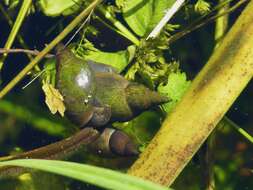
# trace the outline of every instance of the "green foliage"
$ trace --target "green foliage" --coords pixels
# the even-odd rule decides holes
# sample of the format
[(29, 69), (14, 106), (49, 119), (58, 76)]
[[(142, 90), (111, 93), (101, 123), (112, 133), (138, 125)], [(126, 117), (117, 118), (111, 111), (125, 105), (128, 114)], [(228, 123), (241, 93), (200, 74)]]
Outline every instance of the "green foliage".
[(134, 56), (135, 52), (135, 46), (130, 46), (125, 50), (114, 52), (107, 52), (101, 51), (94, 47), (92, 43), (88, 41), (87, 41), (83, 44), (79, 44), (76, 51), (76, 54), (82, 57), (87, 60), (92, 60), (96, 62), (102, 63), (110, 65), (115, 68), (118, 72), (122, 72), (130, 62)]
[(198, 0), (194, 7), (195, 11), (201, 14), (205, 14), (209, 12), (210, 12), (210, 4), (204, 0)]
[(167, 61), (164, 56), (164, 54), (168, 49), (168, 37), (163, 34), (158, 39), (152, 40), (145, 41), (147, 40), (141, 40), (140, 45), (136, 51), (135, 60), (134, 58), (134, 63), (131, 67), (126, 74), (126, 78), (130, 80), (136, 80), (146, 84), (149, 88), (154, 89), (161, 83), (166, 82), (168, 77), (171, 73), (177, 72), (179, 69), (179, 64), (174, 61)]
[[(191, 30), (192, 22), (195, 18), (205, 20), (205, 16), (214, 15), (218, 9), (212, 10), (213, 6), (222, 7), (217, 1), (205, 0), (187, 1), (183, 7), (173, 18), (172, 22), (168, 23), (156, 39), (147, 41), (145, 38), (157, 24), (176, 0), (117, 0), (115, 1), (104, 1), (94, 12), (84, 27), (79, 30), (70, 45), (78, 56), (113, 66), (128, 79), (144, 84), (150, 88), (165, 94), (171, 98), (171, 102), (162, 105), (162, 109), (169, 114), (189, 87), (190, 82), (186, 79), (195, 75), (197, 70), (205, 63), (212, 51), (210, 44), (214, 43), (212, 37), (212, 29), (204, 29), (181, 41), (171, 46), (169, 39), (178, 31), (185, 27)], [(36, 134), (44, 135), (45, 142), (51, 142), (51, 138), (55, 136), (65, 137), (70, 135), (73, 131), (73, 127), (67, 122), (54, 117), (44, 107), (44, 97), (40, 92), (41, 87), (35, 88), (28, 86), (25, 90), (20, 92), (15, 89), (9, 100), (0, 100), (0, 130), (1, 154), (9, 154), (14, 147), (23, 146), (23, 141), (29, 141), (29, 144), (40, 143), (43, 139), (38, 136), (35, 140), (29, 136), (24, 136), (19, 133), (23, 125), (28, 127)], [(29, 41), (29, 50), (45, 45), (34, 43), (37, 41), (45, 43), (50, 42), (52, 36), (56, 36), (64, 27), (69, 20), (66, 16), (77, 14), (80, 10), (85, 8), (91, 1), (75, 0), (40, 0), (34, 2), (23, 16), (26, 16), (34, 6), (37, 16), (35, 20), (29, 19), (24, 21), (25, 25), (21, 24), (18, 41)], [(245, 184), (252, 184), (252, 180), (242, 175), (242, 169), (247, 168), (247, 161), (251, 158), (252, 154), (236, 150), (243, 139), (236, 137), (230, 138), (234, 131), (228, 130), (227, 135), (218, 139), (220, 144), (228, 143), (228, 145), (217, 153), (217, 163), (214, 167), (217, 187), (221, 189), (240, 189), (241, 181), (246, 178)], [(161, 125), (165, 114), (158, 108), (154, 108), (142, 114), (129, 122), (119, 123), (113, 123), (114, 127), (124, 130), (140, 145), (140, 151), (144, 150)], [(82, 179), (88, 183), (87, 179), (96, 179), (99, 186), (106, 185), (110, 189), (114, 184), (134, 188), (123, 183), (130, 177), (122, 174), (112, 173), (121, 177), (118, 181), (107, 176), (102, 168), (102, 173), (81, 173), (79, 164), (75, 173), (72, 176), (73, 168), (65, 168), (54, 165), (48, 165), (33, 165), (38, 167), (51, 166), (50, 170), (54, 170), (70, 177), (76, 176), (80, 181), (80, 175), (87, 175)], [(176, 186), (184, 190), (186, 185), (192, 186), (188, 189), (195, 189), (203, 179), (198, 162), (189, 167), (178, 180)], [(30, 71), (31, 76), (39, 76), (41, 82), (55, 85), (55, 59), (46, 59), (39, 65), (40, 69)], [(3, 2), (10, 17), (8, 22), (12, 21), (18, 13), (22, 0), (4, 0)], [(239, 119), (246, 125), (235, 129), (252, 142), (252, 137), (246, 131), (251, 132), (249, 128), (243, 131), (243, 127), (251, 126), (252, 120), (238, 114)], [(50, 19), (45, 16), (53, 17), (53, 31), (36, 24), (41, 19), (50, 24)], [(98, 156), (86, 152), (84, 156), (86, 162), (99, 160)], [(118, 162), (109, 157), (106, 166), (120, 169)], [(26, 180), (24, 188), (37, 190), (40, 188), (34, 186), (33, 181)], [(0, 30), (4, 35), (9, 32), (9, 27), (6, 27), (1, 14), (0, 20), (3, 25)], [(36, 35), (32, 36), (27, 31), (34, 31), (34, 25), (39, 28), (40, 36)], [(12, 77), (11, 72), (16, 69), (9, 69), (7, 64), (4, 74)], [(44, 188), (56, 187), (58, 182), (52, 181)], [(38, 110), (26, 105), (27, 100), (36, 106), (40, 106)], [(82, 154), (78, 154), (78, 161), (83, 162)], [(11, 181), (13, 189), (17, 187), (15, 183)], [(32, 165), (28, 160), (21, 163)], [(250, 114), (253, 110), (249, 108), (246, 112)], [(232, 0), (222, 2), (223, 6)], [(12, 62), (20, 65), (18, 59)], [(0, 189), (7, 189), (0, 183)], [(232, 124), (227, 124), (225, 128), (229, 128)], [(9, 133), (5, 133), (3, 129), (8, 129)], [(178, 68), (185, 68), (184, 73)], [(231, 138), (234, 144), (229, 144)], [(32, 146), (23, 148), (29, 150)], [(38, 173), (37, 180), (42, 175)], [(186, 77), (185, 72), (191, 74)], [(101, 171), (97, 167), (94, 171)], [(121, 186), (114, 187), (121, 190)], [(26, 134), (27, 127), (23, 127), (25, 131)], [(102, 165), (99, 161), (95, 164)], [(109, 42), (108, 38), (114, 39)], [(196, 173), (197, 177), (191, 174)], [(208, 49), (211, 51), (202, 51)], [(226, 133), (223, 131), (218, 133)]]
[(118, 0), (118, 6), (119, 4), (122, 8), (123, 16), (126, 21), (133, 31), (138, 35), (143, 37), (144, 36), (148, 34), (161, 19), (163, 17), (166, 10), (171, 7), (175, 0), (149, 0), (145, 1), (141, 0), (127, 0), (122, 3), (121, 4)]
[(21, 1), (17, 0), (4, 0), (5, 5), (9, 7), (9, 9), (15, 8), (19, 3)]
[(168, 113), (172, 112), (171, 111), (175, 106), (178, 101), (180, 101), (180, 100), (184, 93), (188, 88), (190, 84), (190, 81), (187, 81), (185, 73), (182, 73), (178, 72), (176, 73), (172, 73), (168, 78), (167, 84), (165, 85), (161, 85), (158, 87), (158, 91), (162, 93), (164, 93), (168, 95), (168, 97), (170, 97), (172, 101), (163, 105), (164, 110)]
[(142, 180), (142, 179), (131, 176), (111, 170), (97, 167), (88, 165), (81, 164), (70, 162), (49, 160), (29, 159), (23, 159), (25, 160), (19, 159), (21, 160), (16, 160), (10, 161), (0, 162), (0, 166), (19, 166), (37, 169), (58, 174), (76, 179), (81, 181), (99, 186), (107, 189), (124, 190), (168, 190), (168, 188), (155, 184), (151, 182)]
[(39, 0), (38, 3), (38, 5), (42, 11), (45, 15), (55, 17), (55, 16), (64, 15), (66, 16), (74, 13), (81, 8), (80, 7), (81, 0), (75, 0), (77, 1), (69, 0)]

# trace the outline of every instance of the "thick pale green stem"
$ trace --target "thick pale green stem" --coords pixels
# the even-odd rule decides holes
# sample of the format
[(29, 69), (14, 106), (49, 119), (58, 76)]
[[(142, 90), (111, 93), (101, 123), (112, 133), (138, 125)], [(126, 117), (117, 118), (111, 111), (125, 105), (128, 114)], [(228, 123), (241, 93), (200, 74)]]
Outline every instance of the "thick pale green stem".
[(76, 17), (75, 18), (63, 31), (42, 50), (26, 67), (9, 83), (6, 85), (0, 93), (0, 98), (1, 98), (5, 95), (22, 79), (38, 62), (50, 51), (63, 39), (90, 13), (98, 4), (102, 2), (102, 0), (96, 0), (92, 3)]
[(172, 183), (190, 160), (215, 127), (250, 80), (253, 74), (253, 11), (253, 1), (250, 1), (248, 5), (230, 31), (226, 36), (214, 53), (208, 62), (194, 80), (190, 88), (182, 99), (175, 108), (172, 113), (168, 115), (161, 128), (144, 152), (134, 164), (129, 171), (130, 174), (144, 178), (165, 185), (171, 185)]
[[(203, 181), (204, 189), (209, 190), (214, 190), (215, 188), (214, 168), (215, 158), (215, 151), (216, 133), (217, 132), (213, 131), (206, 141), (207, 146), (205, 152), (204, 150), (205, 153), (201, 159), (203, 160), (203, 167), (201, 170), (202, 174), (203, 172), (204, 179)], [(225, 35), (227, 30), (229, 14), (225, 14), (225, 15), (218, 18), (217, 19), (215, 23), (215, 33), (214, 37), (216, 42), (216, 47), (215, 45), (216, 49), (220, 44), (219, 42), (221, 42)], [(223, 7), (224, 8), (219, 9), (217, 15), (222, 14), (228, 10), (229, 9), (229, 5), (228, 4)], [(219, 0), (219, 4), (223, 4), (223, 0)]]

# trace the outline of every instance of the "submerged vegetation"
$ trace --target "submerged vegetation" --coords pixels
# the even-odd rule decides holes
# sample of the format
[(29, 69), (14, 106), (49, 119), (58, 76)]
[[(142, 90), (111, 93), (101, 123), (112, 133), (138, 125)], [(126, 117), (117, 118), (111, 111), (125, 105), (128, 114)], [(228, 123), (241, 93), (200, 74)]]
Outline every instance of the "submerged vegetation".
[[(249, 189), (253, 188), (252, 175), (252, 146), (253, 140), (251, 127), (253, 110), (250, 99), (252, 95), (252, 86), (251, 81), (253, 67), (252, 32), (253, 27), (252, 0), (228, 0), (224, 1), (204, 0), (185, 1), (181, 0), (54, 0), (5, 0), (0, 3), (0, 93), (0, 157), (0, 189), (104, 189), (176, 189)], [(89, 81), (80, 97), (78, 89), (67, 80), (82, 66), (88, 77), (78, 79), (82, 82)], [(64, 73), (63, 62), (70, 65), (69, 73)], [(59, 51), (59, 43), (65, 44)], [(70, 122), (66, 117), (71, 115)], [(86, 126), (96, 128), (82, 128)], [(66, 161), (55, 161), (59, 159)]]

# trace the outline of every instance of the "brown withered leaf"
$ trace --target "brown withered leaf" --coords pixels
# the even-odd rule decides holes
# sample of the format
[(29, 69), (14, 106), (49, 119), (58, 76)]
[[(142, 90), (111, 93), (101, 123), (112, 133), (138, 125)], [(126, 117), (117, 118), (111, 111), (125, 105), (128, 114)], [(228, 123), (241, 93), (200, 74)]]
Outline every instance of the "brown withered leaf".
[(55, 114), (58, 111), (62, 117), (64, 116), (65, 108), (63, 101), (63, 98), (59, 91), (52, 86), (52, 85), (48, 83), (44, 83), (42, 87), (43, 90), (45, 94), (45, 101), (47, 105), (51, 112), (51, 113)]

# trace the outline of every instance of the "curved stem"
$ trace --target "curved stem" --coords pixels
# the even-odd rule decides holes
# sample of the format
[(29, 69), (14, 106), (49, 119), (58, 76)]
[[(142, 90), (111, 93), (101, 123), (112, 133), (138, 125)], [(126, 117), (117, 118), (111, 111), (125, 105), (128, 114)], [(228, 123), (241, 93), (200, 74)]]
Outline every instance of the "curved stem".
[[(96, 130), (92, 128), (85, 128), (68, 138), (62, 140), (55, 143), (50, 144), (46, 146), (39, 148), (13, 156), (0, 157), (0, 161), (4, 161), (16, 159), (28, 159), (32, 158), (47, 159), (65, 159), (80, 150), (86, 145), (95, 141), (98, 136), (99, 136), (99, 132)], [(0, 168), (0, 177), (6, 177), (16, 175), (14, 176), (19, 175), (25, 172), (26, 172), (26, 170), (22, 170), (22, 168), (10, 167), (3, 167), (5, 168)]]
[[(29, 55), (38, 55), (40, 52), (36, 50), (20, 49), (21, 48), (11, 49), (0, 48), (0, 54), (5, 53), (25, 53)], [(51, 54), (47, 54), (46, 53), (45, 58), (51, 58), (55, 56), (56, 55)]]

